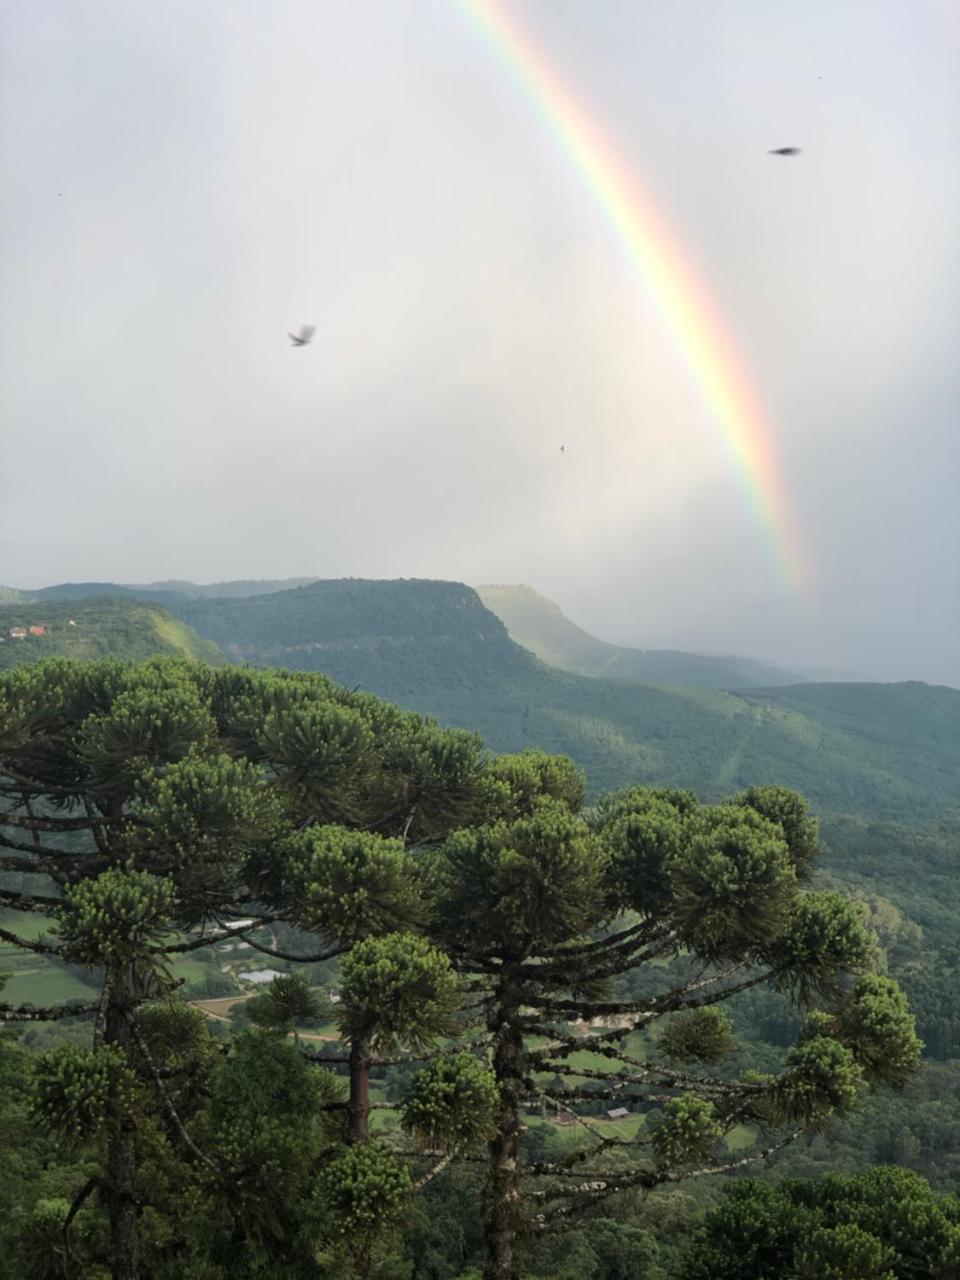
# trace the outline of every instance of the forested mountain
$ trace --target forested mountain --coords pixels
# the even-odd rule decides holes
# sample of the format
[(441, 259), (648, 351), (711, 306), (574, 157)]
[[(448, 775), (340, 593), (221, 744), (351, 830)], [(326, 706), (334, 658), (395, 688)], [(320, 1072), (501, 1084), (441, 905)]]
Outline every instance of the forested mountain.
[[(570, 762), (540, 753), (492, 757), (476, 735), (450, 731), (318, 676), (173, 662), (123, 666), (109, 662), (45, 664), (0, 678), (0, 842), (5, 847), (0, 936), (13, 975), (0, 1005), (0, 1127), (12, 1176), (0, 1181), (0, 1275), (27, 1279), (94, 1272), (119, 1280), (299, 1276), (306, 1280), (467, 1280), (478, 1261), (492, 1280), (663, 1280), (680, 1274), (672, 1244), (692, 1226), (689, 1204), (674, 1230), (640, 1218), (653, 1190), (726, 1174), (787, 1147), (801, 1131), (858, 1122), (869, 1090), (906, 1088), (920, 1073), (920, 1047), (906, 1003), (855, 903), (812, 879), (821, 850), (806, 800), (783, 788), (752, 788), (713, 808), (680, 791), (631, 788), (584, 812), (584, 782)], [(215, 1040), (211, 1015), (182, 1003), (181, 986), (195, 975), (224, 980), (239, 939), (285, 967)], [(923, 1264), (944, 1250), (929, 1232), (935, 1215), (949, 1244), (952, 1206), (917, 1179), (910, 1198), (924, 1212), (920, 1250), (891, 1219), (906, 1254)], [(868, 1215), (878, 1248), (901, 1185)], [(337, 959), (337, 1007), (311, 986)], [(449, 1206), (417, 1194), (450, 1165), (454, 1178), (436, 1184)], [(829, 1240), (804, 1274), (824, 1276)], [(61, 983), (85, 971), (82, 995)], [(444, 1234), (422, 1248), (432, 1218)], [(34, 1057), (9, 1044), (12, 1025)]]
[(616, 645), (597, 639), (566, 617), (555, 603), (526, 585), (486, 585), (475, 588), (483, 603), (504, 622), (511, 638), (549, 664), (572, 673), (624, 679), (640, 683), (734, 689), (796, 684), (806, 678), (798, 673), (779, 669), (745, 657), (703, 655), (672, 650), (638, 649)]
[(586, 769), (592, 788), (604, 789), (632, 782), (685, 784), (708, 798), (751, 783), (782, 783), (802, 789), (821, 810), (867, 813), (873, 818), (910, 821), (934, 819), (956, 802), (955, 786), (960, 747), (960, 691), (917, 684), (806, 685), (728, 693), (703, 688), (673, 689), (570, 674), (551, 668), (511, 640), (502, 622), (484, 607), (476, 592), (462, 584), (432, 581), (372, 581), (348, 579), (316, 582), (298, 589), (244, 599), (206, 599), (171, 605), (172, 610), (237, 661), (325, 672), (350, 687), (358, 686), (451, 724), (478, 730), (495, 750), (516, 750), (530, 745), (569, 754)]
[[(879, 943), (878, 961), (908, 995), (928, 1062), (906, 1095), (871, 1094), (850, 1118), (830, 1120), (819, 1134), (776, 1157), (780, 1175), (809, 1177), (889, 1162), (917, 1169), (941, 1192), (957, 1185), (960, 1115), (956, 1060), (960, 1053), (960, 968), (954, 934), (960, 903), (960, 834), (955, 785), (960, 757), (960, 691), (917, 684), (809, 684), (727, 693), (706, 688), (669, 688), (557, 671), (520, 647), (470, 588), (450, 582), (338, 580), (273, 593), (191, 599), (164, 583), (154, 595), (118, 587), (112, 597), (43, 598), (0, 606), (0, 667), (47, 655), (140, 657), (158, 652), (327, 673), (360, 693), (339, 692), (332, 714), (373, 713), (365, 690), (485, 734), (488, 746), (504, 751), (530, 746), (568, 753), (587, 769), (593, 793), (626, 783), (688, 785), (709, 801), (767, 781), (805, 790), (819, 814), (826, 848), (813, 896), (832, 889), (860, 898)], [(657, 1280), (678, 1274), (697, 1215), (719, 1195), (720, 1183), (706, 1178), (684, 1201), (653, 1197), (623, 1219), (597, 1219), (530, 1257), (530, 1280), (580, 1275), (596, 1280), (628, 1275)], [(402, 1244), (418, 1269), (397, 1274), (465, 1280), (464, 1262), (479, 1257), (481, 1183), (469, 1166), (428, 1187)], [(34, 951), (30, 932), (20, 957), (7, 953), (8, 997), (24, 1001), (23, 1018), (37, 1017), (31, 1004), (70, 999), (88, 1011), (25, 1034), (29, 1053), (83, 1053), (89, 1041), (96, 975)], [(43, 1206), (64, 1184), (74, 1196), (89, 1170), (50, 1153), (27, 1127), (26, 1055), (0, 1040), (0, 1076), (10, 1080), (0, 1121), (18, 1153), (36, 1151), (1, 1203), (19, 1241), (22, 1186), (32, 1182)], [(780, 991), (744, 989), (730, 1005), (736, 1047), (720, 1073), (778, 1070), (802, 1026)], [(583, 1133), (550, 1117), (544, 1102), (526, 1110), (520, 1149), (528, 1164), (566, 1158)], [(203, 1041), (204, 1061), (227, 1064), (209, 1085), (233, 1115), (229, 1071), (252, 1077), (261, 1068), (249, 1052), (256, 1041), (239, 1015), (226, 1059)], [(603, 1135), (620, 1124), (629, 1138), (665, 1123), (657, 1107), (612, 1120), (611, 1101), (585, 1091), (574, 1104)], [(223, 970), (223, 955), (190, 951), (175, 974), (194, 993), (238, 986)], [(685, 982), (681, 959), (665, 957), (661, 965), (618, 977), (614, 996), (642, 1007), (661, 978)], [(608, 1069), (608, 1060), (582, 1052), (579, 1040), (567, 1067), (563, 1055), (540, 1074), (552, 1098), (573, 1071)], [(386, 1068), (372, 1080), (377, 1109), (408, 1095), (412, 1067)], [(300, 759), (308, 738), (298, 731), (286, 746), (274, 738), (282, 721), (264, 725), (254, 716), (254, 730), (288, 761)], [(458, 751), (480, 754), (480, 744), (452, 737), (445, 751), (416, 751), (415, 759), (457, 770)], [(217, 1102), (208, 1117), (200, 1096), (189, 1102), (190, 1130), (216, 1144)], [(301, 1139), (301, 1114), (284, 1104), (269, 1120), (287, 1146)], [(206, 1249), (210, 1217), (171, 1236), (180, 1249)], [(659, 1039), (634, 1036), (624, 1046), (635, 1068), (661, 1051)], [(3, 873), (7, 916), (15, 894), (44, 892), (12, 870)], [(214, 677), (239, 694), (261, 673), (221, 670)], [(320, 773), (335, 802), (355, 794), (325, 767)], [(751, 1125), (737, 1125), (728, 1136), (732, 1153), (754, 1137)], [(470, 916), (458, 898), (449, 911), (453, 938)], [(315, 945), (293, 931), (290, 954), (315, 955)], [(96, 1221), (89, 1206), (76, 1217), (81, 1241)], [(766, 894), (751, 893), (749, 914), (765, 910)], [(67, 1200), (51, 1216), (59, 1243)], [(248, 1202), (247, 1215), (272, 1191), (266, 1183)], [(378, 751), (386, 716), (365, 741)], [(270, 954), (273, 969), (290, 976), (293, 965)], [(215, 1013), (209, 1026), (223, 1036), (232, 1031)], [(245, 1091), (257, 1108), (272, 1090)], [(391, 819), (406, 838), (407, 808)], [(223, 722), (249, 732), (246, 719), (227, 716)], [(175, 1074), (180, 1060), (163, 1058), (161, 1070)], [(472, 1241), (459, 1252), (450, 1241), (459, 1233)], [(178, 1192), (168, 1212), (175, 1222), (183, 1200)], [(279, 671), (268, 678), (280, 687), (290, 678)], [(330, 1028), (307, 1020), (310, 1036)], [(569, 1248), (573, 1269), (558, 1270)], [(176, 1176), (192, 1177), (189, 1160)], [(191, 1032), (207, 1027), (196, 1014)], [(482, 864), (472, 852), (463, 865)]]
[[(459, 582), (343, 579), (319, 581), (279, 592), (190, 598), (173, 588), (192, 584), (155, 584), (156, 592), (113, 585), (117, 600), (105, 600), (101, 583), (46, 589), (44, 619), (22, 606), (7, 606), (5, 630), (58, 616), (61, 627), (81, 609), (96, 608), (102, 620), (37, 640), (6, 641), (6, 661), (53, 652), (138, 657), (159, 650), (218, 656), (255, 665), (319, 671), (455, 725), (479, 731), (496, 751), (532, 746), (569, 754), (584, 767), (594, 791), (637, 782), (688, 785), (708, 799), (752, 783), (783, 783), (804, 791), (820, 811), (866, 815), (872, 821), (935, 822), (955, 804), (960, 745), (960, 691), (919, 684), (803, 684), (728, 692), (706, 688), (671, 688), (557, 671), (517, 644), (475, 591)], [(50, 603), (53, 593), (68, 593), (73, 601), (92, 591), (99, 597), (86, 605)], [(261, 583), (224, 583), (206, 590), (254, 590)], [(201, 653), (197, 633), (215, 645)]]
[(301, 587), (317, 579), (310, 577), (296, 577), (288, 579), (268, 580), (234, 580), (202, 585), (186, 580), (168, 580), (143, 584), (126, 584), (130, 590), (139, 593), (175, 593), (191, 598), (242, 598)]
[(40, 601), (0, 604), (0, 670), (49, 657), (66, 657), (84, 660), (111, 657), (138, 660), (158, 654), (178, 655), (217, 664), (226, 661), (216, 645), (198, 635), (184, 622), (158, 606), (146, 605), (134, 598), (127, 599), (96, 596), (69, 602)]

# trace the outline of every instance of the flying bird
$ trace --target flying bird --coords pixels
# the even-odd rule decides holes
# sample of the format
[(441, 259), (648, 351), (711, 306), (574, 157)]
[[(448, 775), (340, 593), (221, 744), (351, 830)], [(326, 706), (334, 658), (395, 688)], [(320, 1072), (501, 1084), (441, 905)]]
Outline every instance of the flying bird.
[(299, 347), (307, 345), (311, 342), (316, 330), (316, 326), (312, 325), (302, 325), (298, 335), (288, 332), (292, 346)]
[(768, 154), (782, 156), (795, 156), (801, 154), (801, 148), (794, 146), (789, 146), (770, 150), (769, 149)]
[(560, 447), (560, 452), (565, 455), (565, 447), (562, 443)]

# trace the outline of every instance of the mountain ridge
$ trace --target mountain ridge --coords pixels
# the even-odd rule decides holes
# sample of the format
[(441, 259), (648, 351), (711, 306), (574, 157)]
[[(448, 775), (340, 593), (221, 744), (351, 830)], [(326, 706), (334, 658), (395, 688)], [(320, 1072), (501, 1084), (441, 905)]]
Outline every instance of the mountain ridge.
[(614, 644), (597, 638), (566, 616), (555, 602), (525, 584), (485, 584), (475, 588), (483, 603), (503, 621), (512, 638), (550, 665), (577, 674), (629, 680), (633, 682), (728, 689), (785, 685), (805, 682), (806, 676), (739, 655), (713, 655), (666, 649), (641, 649)]
[[(706, 687), (667, 687), (568, 673), (548, 665), (511, 639), (505, 625), (466, 584), (433, 580), (334, 579), (251, 597), (175, 598), (162, 610), (214, 645), (214, 652), (232, 661), (326, 673), (343, 685), (361, 688), (449, 724), (480, 732), (493, 751), (515, 751), (530, 747), (568, 754), (585, 769), (592, 792), (636, 783), (686, 786), (713, 800), (751, 784), (784, 784), (805, 792), (820, 812), (867, 814), (878, 820), (936, 822), (956, 804), (956, 778), (960, 768), (960, 691), (914, 682), (895, 684), (805, 684), (727, 691)], [(113, 599), (98, 605), (131, 609), (137, 601)]]

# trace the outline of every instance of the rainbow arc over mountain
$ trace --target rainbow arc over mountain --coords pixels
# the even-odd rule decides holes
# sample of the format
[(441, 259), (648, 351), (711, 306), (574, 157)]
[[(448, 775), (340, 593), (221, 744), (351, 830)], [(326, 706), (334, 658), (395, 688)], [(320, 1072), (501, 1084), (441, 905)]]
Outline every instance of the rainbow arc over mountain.
[(500, 0), (460, 0), (460, 8), (528, 99), (571, 162), (624, 247), (635, 272), (652, 299), (700, 393), (713, 428), (719, 432), (749, 510), (782, 585), (790, 594), (800, 591), (808, 574), (794, 530), (771, 431), (729, 336), (702, 280), (692, 271), (678, 242), (622, 155), (535, 40)]

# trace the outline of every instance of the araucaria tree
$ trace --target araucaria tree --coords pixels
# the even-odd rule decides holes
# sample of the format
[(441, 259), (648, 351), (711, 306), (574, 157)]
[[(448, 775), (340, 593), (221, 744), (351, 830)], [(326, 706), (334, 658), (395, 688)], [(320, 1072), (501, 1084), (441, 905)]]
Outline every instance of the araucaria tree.
[[(498, 1099), (495, 1133), (490, 1142), (485, 1214), (488, 1280), (518, 1280), (523, 1238), (562, 1229), (615, 1195), (730, 1169), (767, 1155), (831, 1114), (852, 1107), (864, 1087), (903, 1084), (918, 1066), (920, 1044), (897, 984), (873, 972), (873, 948), (857, 906), (839, 895), (810, 888), (819, 835), (801, 796), (781, 788), (755, 788), (720, 805), (702, 807), (689, 792), (634, 788), (605, 799), (593, 812), (579, 812), (582, 791), (574, 774), (520, 760), (503, 761), (504, 783), (523, 801), (514, 816), (457, 833), (428, 858), (438, 904), (439, 934), (464, 974), (471, 974), (484, 1010)], [(721, 1065), (734, 1046), (723, 1002), (763, 983), (789, 994), (807, 1012), (803, 1031), (776, 1075), (735, 1074)], [(524, 1110), (539, 1099), (575, 1117), (591, 1103), (637, 1110), (660, 1118), (629, 1141), (579, 1115), (585, 1143), (563, 1158), (524, 1166), (520, 1155)], [(741, 1124), (755, 1133), (753, 1149), (728, 1155), (723, 1138)]]
[[(449, 731), (362, 694), (352, 694), (322, 677), (210, 668), (162, 659), (138, 665), (53, 661), (0, 676), (0, 905), (56, 918), (55, 934), (39, 941), (0, 927), (0, 939), (31, 952), (102, 971), (102, 993), (86, 1010), (95, 1017), (93, 1049), (55, 1051), (38, 1061), (38, 1118), (66, 1136), (99, 1143), (102, 1166), (83, 1188), (69, 1215), (94, 1195), (109, 1215), (108, 1267), (115, 1280), (131, 1280), (139, 1274), (138, 1224), (150, 1197), (139, 1172), (144, 1159), (144, 1079), (149, 1081), (173, 1144), (209, 1177), (230, 1179), (232, 1153), (202, 1152), (187, 1129), (150, 1049), (142, 1007), (172, 993), (171, 957), (221, 940), (230, 921), (300, 921), (324, 935), (320, 951), (286, 958), (309, 961), (329, 958), (365, 941), (351, 968), (356, 1052), (349, 1109), (354, 1137), (366, 1137), (365, 1079), (370, 1045), (405, 1036), (414, 1046), (448, 1025), (458, 985), (446, 959), (410, 932), (426, 912), (404, 851), (404, 839), (428, 839), (477, 818), (486, 783), (481, 745), (475, 735)], [(392, 964), (397, 987), (414, 982), (426, 1007), (381, 1025), (370, 999), (379, 963)], [(3, 1021), (48, 1020), (81, 1010), (2, 1006)], [(299, 998), (295, 990), (277, 993), (277, 1005)]]
[[(818, 833), (801, 797), (779, 788), (759, 788), (709, 807), (684, 792), (632, 788), (584, 811), (584, 781), (569, 761), (537, 753), (490, 758), (475, 735), (450, 730), (319, 677), (156, 660), (142, 664), (47, 662), (0, 676), (0, 905), (55, 918), (50, 936), (0, 927), (3, 942), (101, 972), (91, 1049), (61, 1048), (37, 1057), (35, 1116), (54, 1131), (89, 1144), (92, 1173), (63, 1217), (63, 1256), (74, 1266), (69, 1226), (96, 1203), (108, 1216), (107, 1242), (97, 1259), (116, 1280), (142, 1276), (139, 1235), (165, 1217), (163, 1279), (181, 1272), (193, 1238), (215, 1237), (228, 1272), (206, 1260), (197, 1274), (337, 1276), (372, 1272), (379, 1231), (399, 1221), (412, 1192), (453, 1158), (489, 1143), (484, 1213), (488, 1280), (517, 1280), (525, 1240), (567, 1227), (614, 1196), (748, 1163), (854, 1103), (866, 1086), (904, 1083), (917, 1064), (919, 1046), (900, 990), (873, 970), (872, 944), (854, 903), (810, 886)], [(287, 977), (253, 1005), (258, 1030), (234, 1038), (221, 1062), (197, 1013), (174, 1001), (173, 957), (237, 936), (291, 964), (343, 957), (339, 1023), (350, 1057), (312, 1050), (288, 1034), (315, 1006), (306, 983)], [(802, 1033), (774, 1075), (736, 1074), (726, 1062), (733, 1040), (722, 1002), (763, 983), (790, 995), (807, 1013)], [(375, 1064), (397, 1059), (420, 1064), (404, 1103), (400, 1130), (387, 1141), (370, 1136), (370, 1076)], [(567, 1111), (586, 1138), (576, 1151), (523, 1166), (521, 1143), (524, 1112), (535, 1104)], [(627, 1141), (588, 1119), (598, 1102), (643, 1112), (646, 1123)], [(256, 940), (260, 925), (295, 925), (300, 942), (285, 951)], [(3, 1021), (52, 1020), (69, 1010), (3, 1006)], [(755, 1149), (729, 1157), (723, 1139), (737, 1126), (755, 1135)], [(347, 1093), (322, 1069), (331, 1056), (348, 1068)]]

